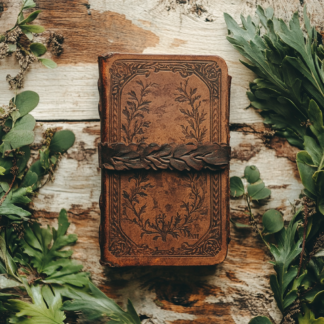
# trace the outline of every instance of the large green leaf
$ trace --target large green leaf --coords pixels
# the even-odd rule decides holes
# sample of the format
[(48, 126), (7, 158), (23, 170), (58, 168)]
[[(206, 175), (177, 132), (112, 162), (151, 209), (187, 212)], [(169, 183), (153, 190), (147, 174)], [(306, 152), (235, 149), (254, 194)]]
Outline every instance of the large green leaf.
[(30, 45), (30, 49), (35, 56), (37, 57), (45, 54), (47, 50), (45, 46), (43, 44), (39, 43), (33, 43)]
[(45, 274), (42, 281), (46, 283), (58, 284), (60, 285), (67, 284), (79, 287), (85, 286), (89, 281), (88, 274), (80, 271), (83, 267), (83, 266), (70, 259), (73, 252), (70, 250), (62, 250), (67, 246), (73, 244), (77, 241), (77, 236), (74, 234), (65, 235), (70, 223), (68, 222), (66, 210), (62, 209), (58, 219), (58, 231), (54, 228), (41, 228), (38, 223), (34, 223), (30, 226), (26, 225), (24, 238), (21, 243), (23, 250), (30, 258), (30, 262), (37, 270), (41, 274)]
[(284, 226), (284, 221), (282, 215), (279, 211), (272, 209), (269, 210), (263, 214), (262, 220), (264, 228), (264, 232), (268, 234), (273, 234), (279, 232)]
[(15, 149), (23, 146), (32, 144), (34, 141), (34, 132), (30, 130), (25, 130), (19, 129), (17, 130), (14, 128), (7, 134), (3, 137), (3, 141), (9, 143), (13, 149)]
[(237, 177), (238, 176), (234, 176), (230, 178), (230, 195), (233, 197), (241, 197), (244, 193), (244, 186), (242, 181), (241, 178)]
[(27, 114), (34, 109), (38, 105), (39, 101), (39, 96), (36, 92), (32, 91), (23, 91), (16, 96), (15, 102), (16, 106), (19, 111), (21, 116), (23, 116)]
[(94, 323), (96, 320), (103, 319), (111, 319), (111, 323), (128, 324), (140, 324), (141, 322), (133, 306), (130, 301), (128, 301), (127, 312), (123, 311), (113, 300), (109, 298), (90, 282), (88, 286), (88, 290), (82, 289), (63, 289), (61, 294), (73, 300), (67, 301), (63, 304), (62, 310), (82, 312), (85, 317), (90, 323)]
[(56, 292), (54, 295), (50, 287), (46, 285), (42, 287), (38, 285), (29, 287), (27, 283), (25, 282), (26, 289), (31, 298), (33, 303), (28, 303), (21, 300), (9, 300), (5, 305), (10, 311), (16, 314), (10, 318), (10, 323), (35, 324), (64, 324), (65, 317), (64, 312), (59, 309), (62, 307), (62, 299), (59, 293)]
[(271, 190), (265, 187), (265, 186), (264, 182), (261, 179), (256, 182), (257, 183), (249, 184), (247, 188), (247, 189), (249, 197), (253, 200), (260, 200), (268, 198), (271, 194)]
[(49, 148), (51, 152), (56, 153), (62, 153), (69, 149), (74, 144), (75, 138), (75, 137), (74, 133), (68, 130), (62, 130), (55, 133), (51, 141), (50, 146)]
[(314, 181), (312, 177), (318, 168), (314, 167), (314, 163), (310, 155), (306, 151), (302, 151), (297, 153), (297, 164), (302, 182), (306, 189), (312, 194), (316, 196), (316, 186)]
[(298, 269), (296, 266), (291, 266), (291, 264), (302, 251), (301, 244), (303, 239), (302, 237), (295, 241), (296, 231), (300, 224), (299, 220), (296, 221), (297, 216), (302, 212), (299, 210), (290, 222), (286, 230), (284, 227), (280, 232), (276, 233), (277, 245), (271, 244), (270, 246), (270, 250), (275, 259), (274, 267), (276, 271), (277, 275), (272, 275), (270, 279), (270, 283), (277, 303), (279, 308), (282, 312), (294, 302), (297, 297), (297, 288), (287, 292), (287, 289), (297, 275)]
[(255, 183), (259, 180), (260, 180), (260, 173), (257, 167), (253, 165), (251, 166), (247, 166), (244, 171), (244, 176), (246, 179), (250, 184)]

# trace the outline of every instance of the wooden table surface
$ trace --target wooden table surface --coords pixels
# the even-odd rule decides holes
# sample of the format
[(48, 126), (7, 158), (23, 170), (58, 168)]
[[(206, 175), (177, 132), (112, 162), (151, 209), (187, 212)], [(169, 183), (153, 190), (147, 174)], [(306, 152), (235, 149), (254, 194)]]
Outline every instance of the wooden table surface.
[[(296, 150), (276, 136), (267, 144), (263, 136), (264, 126), (258, 113), (252, 109), (247, 109), (249, 102), (245, 94), (249, 84), (255, 76), (239, 62), (240, 56), (226, 40), (227, 31), (223, 16), (225, 11), (238, 20), (240, 14), (253, 14), (257, 4), (274, 7), (276, 14), (287, 20), (295, 10), (302, 11), (301, 1), (307, 3), (312, 22), (318, 27), (323, 26), (324, 2), (320, 0), (100, 0), (35, 0), (39, 9), (43, 10), (37, 22), (46, 27), (46, 29), (65, 35), (64, 52), (59, 58), (52, 58), (59, 64), (57, 69), (51, 71), (35, 63), (26, 78), (25, 89), (39, 92), (40, 104), (32, 113), (40, 124), (37, 128), (39, 137), (46, 127), (57, 127), (72, 130), (76, 136), (76, 142), (61, 162), (53, 182), (44, 186), (32, 203), (35, 217), (40, 218), (42, 224), (56, 224), (59, 209), (67, 208), (71, 223), (70, 232), (78, 234), (79, 239), (73, 257), (85, 264), (85, 270), (91, 272), (93, 280), (109, 296), (115, 299), (124, 307), (128, 298), (132, 300), (144, 323), (165, 324), (209, 323), (226, 324), (237, 323), (247, 324), (252, 317), (258, 315), (267, 315), (276, 323), (280, 322), (280, 314), (273, 299), (269, 284), (269, 276), (272, 272), (272, 266), (266, 261), (270, 259), (260, 239), (250, 230), (239, 231), (232, 228), (228, 257), (224, 263), (215, 267), (202, 267), (134, 268), (112, 269), (102, 267), (99, 263), (98, 229), (100, 220), (98, 202), (100, 191), (100, 171), (98, 167), (97, 146), (99, 140), (99, 126), (97, 81), (98, 77), (97, 56), (107, 52), (153, 53), (166, 54), (205, 54), (222, 56), (228, 64), (229, 73), (233, 76), (230, 113), (232, 157), (231, 162), (231, 175), (241, 176), (246, 165), (254, 164), (260, 169), (262, 178), (272, 191), (272, 196), (266, 205), (255, 205), (255, 213), (261, 215), (268, 208), (278, 208), (289, 219), (291, 205), (300, 193), (302, 188), (295, 162)], [(12, 95), (5, 80), (7, 73), (16, 74), (19, 65), (12, 58), (0, 61), (0, 104), (6, 104)], [(20, 0), (0, 0), (4, 8), (0, 15), (0, 34), (14, 24), (20, 4)], [(245, 203), (240, 200), (231, 200), (231, 216), (237, 220), (244, 218)]]

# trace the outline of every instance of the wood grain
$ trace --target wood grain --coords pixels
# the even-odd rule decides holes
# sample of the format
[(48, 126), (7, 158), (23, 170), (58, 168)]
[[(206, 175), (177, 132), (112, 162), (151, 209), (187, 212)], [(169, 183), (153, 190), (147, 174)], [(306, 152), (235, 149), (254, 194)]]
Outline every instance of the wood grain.
[[(269, 284), (269, 276), (273, 270), (267, 262), (269, 256), (257, 236), (248, 230), (240, 231), (232, 228), (228, 257), (224, 263), (216, 267), (152, 268), (106, 269), (99, 264), (98, 230), (100, 221), (98, 202), (100, 191), (100, 171), (98, 165), (97, 146), (100, 134), (98, 118), (97, 55), (107, 51), (140, 53), (191, 54), (219, 55), (225, 58), (232, 76), (231, 111), (231, 144), (232, 148), (231, 175), (242, 176), (246, 164), (254, 164), (258, 166), (265, 184), (271, 188), (272, 194), (267, 204), (253, 206), (256, 214), (260, 215), (269, 208), (276, 208), (282, 212), (288, 221), (292, 204), (302, 189), (295, 162), (295, 150), (277, 136), (269, 141), (264, 140), (262, 119), (254, 109), (246, 109), (249, 105), (245, 92), (255, 76), (239, 63), (240, 56), (226, 40), (226, 28), (223, 17), (224, 12), (230, 13), (238, 21), (240, 13), (252, 15), (258, 3), (264, 6), (272, 5), (278, 15), (286, 19), (296, 10), (303, 11), (299, 0), (238, 0), (234, 1), (222, 0), (94, 0), (44, 1), (36, 0), (37, 6), (43, 10), (39, 21), (49, 29), (64, 34), (66, 38), (64, 51), (60, 58), (53, 58), (60, 64), (57, 69), (51, 71), (36, 64), (27, 76), (24, 88), (38, 91), (42, 100), (33, 113), (36, 118), (43, 121), (66, 120), (66, 122), (46, 122), (37, 128), (38, 138), (46, 127), (68, 128), (75, 132), (77, 141), (60, 163), (54, 182), (47, 184), (34, 199), (31, 208), (43, 224), (56, 224), (59, 208), (67, 208), (71, 223), (70, 232), (77, 233), (80, 239), (75, 247), (74, 258), (83, 262), (86, 270), (91, 271), (93, 279), (105, 293), (125, 307), (128, 297), (132, 300), (144, 323), (148, 324), (227, 323), (246, 324), (255, 315), (267, 315), (276, 323), (280, 323), (280, 314), (273, 299)], [(0, 62), (0, 103), (5, 105), (12, 96), (5, 81), (6, 74), (17, 72), (18, 66), (12, 58)], [(4, 5), (5, 11), (0, 14), (0, 33), (12, 26), (19, 8), (19, 0), (0, 0)], [(306, 0), (312, 23), (319, 28), (323, 27), (324, 5), (321, 0)], [(244, 202), (240, 200), (231, 200), (231, 216), (236, 220), (247, 222)], [(84, 3), (90, 5), (90, 16)], [(38, 39), (46, 38), (46, 33)]]

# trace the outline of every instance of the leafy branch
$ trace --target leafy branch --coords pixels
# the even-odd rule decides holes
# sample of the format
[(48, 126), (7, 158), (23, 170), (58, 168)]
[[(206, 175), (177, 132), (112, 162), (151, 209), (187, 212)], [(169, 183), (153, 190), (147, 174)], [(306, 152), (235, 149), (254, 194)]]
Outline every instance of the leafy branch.
[(202, 142), (207, 132), (207, 127), (201, 125), (206, 119), (207, 113), (202, 109), (201, 111), (201, 95), (197, 95), (197, 88), (188, 88), (189, 77), (183, 82), (185, 83), (180, 82), (180, 87), (177, 88), (178, 93), (176, 95), (175, 101), (182, 103), (187, 103), (191, 109), (180, 108), (180, 112), (185, 115), (191, 129), (189, 130), (188, 126), (181, 125), (183, 134), (185, 135), (186, 139), (194, 139), (198, 142)]
[[(207, 211), (204, 205), (205, 195), (199, 184), (199, 175), (197, 174), (188, 173), (186, 181), (186, 186), (190, 188), (189, 202), (183, 201), (180, 207), (185, 210), (183, 215), (178, 212), (176, 216), (172, 216), (168, 219), (167, 215), (162, 211), (156, 215), (154, 220), (152, 223), (149, 218), (145, 219), (147, 204), (137, 207), (140, 203), (140, 197), (144, 198), (147, 196), (146, 189), (154, 187), (148, 183), (149, 179), (145, 176), (141, 174), (137, 174), (134, 176), (129, 178), (129, 181), (134, 180), (135, 182), (134, 187), (131, 188), (130, 193), (123, 192), (124, 201), (123, 204), (123, 215), (126, 220), (137, 225), (141, 228), (141, 238), (145, 235), (154, 235), (153, 240), (160, 238), (165, 242), (168, 235), (169, 235), (176, 239), (181, 235), (187, 237), (191, 237), (191, 226), (198, 220), (200, 215), (205, 215)], [(158, 204), (156, 201), (155, 204), (154, 209), (158, 208)], [(130, 212), (134, 217), (129, 216)]]
[(145, 99), (151, 92), (151, 88), (156, 87), (156, 84), (151, 82), (144, 85), (143, 80), (137, 80), (136, 82), (140, 87), (139, 94), (132, 90), (128, 93), (128, 100), (126, 105), (122, 112), (126, 118), (126, 123), (122, 125), (122, 129), (125, 135), (123, 135), (123, 140), (127, 143), (131, 143), (135, 141), (137, 143), (145, 141), (146, 137), (144, 136), (145, 128), (149, 128), (150, 122), (144, 120), (144, 113), (149, 113), (149, 105), (151, 101)]
[[(34, 8), (36, 5), (33, 0), (24, 0), (21, 6), (15, 25), (10, 30), (6, 31), (4, 35), (0, 35), (0, 60), (8, 56), (15, 55), (20, 67), (19, 73), (14, 77), (7, 75), (7, 80), (12, 90), (20, 89), (23, 87), (24, 77), (31, 64), (38, 61), (48, 68), (54, 68), (57, 66), (55, 62), (50, 59), (42, 57), (47, 51), (46, 45), (37, 42), (33, 42), (34, 35), (45, 31), (44, 27), (37, 25), (31, 23), (37, 18), (41, 11), (39, 10), (35, 10), (26, 17), (24, 15), (24, 11)], [(53, 45), (53, 44), (57, 43), (57, 39), (62, 40), (62, 36), (53, 34), (48, 42)]]
[[(270, 283), (279, 308), (283, 314), (282, 324), (295, 323), (303, 324), (316, 323), (324, 323), (323, 313), (324, 305), (324, 281), (323, 252), (324, 248), (323, 229), (324, 202), (323, 198), (324, 188), (323, 170), (324, 166), (324, 128), (323, 124), (324, 80), (324, 50), (321, 36), (310, 24), (305, 5), (304, 10), (304, 30), (301, 28), (298, 13), (294, 14), (288, 25), (282, 20), (274, 17), (271, 7), (264, 10), (259, 5), (255, 17), (241, 17), (243, 26), (239, 26), (233, 18), (225, 13), (225, 19), (229, 32), (228, 40), (249, 62), (241, 61), (245, 66), (257, 74), (257, 79), (250, 83), (250, 90), (247, 95), (251, 102), (251, 106), (259, 110), (264, 118), (264, 123), (271, 126), (277, 135), (285, 137), (291, 145), (297, 146), (302, 150), (297, 155), (297, 164), (301, 180), (305, 188), (301, 202), (302, 206), (294, 215), (286, 229), (283, 224), (282, 216), (272, 210), (266, 212), (263, 216), (263, 227), (268, 233), (261, 233), (275, 260), (274, 265), (277, 275), (271, 276)], [(251, 323), (269, 324), (270, 320), (264, 317), (256, 317)], [(242, 190), (237, 179), (230, 180), (234, 190)], [(274, 239), (276, 244), (271, 243)]]

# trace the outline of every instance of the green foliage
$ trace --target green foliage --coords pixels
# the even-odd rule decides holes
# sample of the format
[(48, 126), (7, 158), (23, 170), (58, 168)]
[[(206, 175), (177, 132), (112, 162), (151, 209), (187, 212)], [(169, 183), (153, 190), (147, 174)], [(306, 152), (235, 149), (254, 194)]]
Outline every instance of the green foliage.
[(62, 209), (59, 215), (58, 222), (58, 230), (48, 228), (41, 228), (39, 224), (35, 222), (30, 227), (29, 223), (25, 225), (25, 233), (24, 238), (21, 243), (23, 253), (27, 254), (30, 259), (25, 261), (32, 265), (37, 271), (39, 275), (46, 274), (46, 278), (41, 280), (46, 283), (57, 284), (61, 285), (68, 284), (80, 287), (88, 283), (88, 273), (79, 272), (83, 267), (70, 259), (73, 250), (61, 250), (69, 245), (74, 244), (77, 240), (77, 236), (74, 234), (65, 235), (70, 223), (68, 222), (66, 210)]
[(83, 289), (69, 289), (61, 294), (71, 299), (63, 304), (62, 310), (73, 311), (81, 311), (88, 322), (92, 323), (98, 320), (106, 320), (110, 319), (109, 323), (128, 324), (140, 324), (141, 322), (137, 315), (131, 302), (132, 301), (128, 301), (127, 312), (123, 311), (114, 301), (110, 299), (90, 282), (87, 290)]
[(25, 279), (25, 287), (28, 293), (31, 298), (33, 303), (28, 303), (20, 300), (14, 299), (10, 299), (5, 305), (6, 307), (12, 314), (9, 320), (9, 323), (38, 324), (64, 324), (64, 320), (66, 317), (63, 311), (59, 310), (62, 306), (62, 299), (59, 293), (54, 294), (50, 287), (46, 285), (42, 287), (38, 285), (36, 285), (29, 287)]
[[(253, 107), (260, 110), (266, 124), (270, 125), (275, 130), (277, 135), (285, 137), (289, 143), (302, 149), (297, 155), (297, 165), (307, 198), (303, 198), (303, 208), (299, 209), (285, 229), (282, 214), (275, 210), (268, 210), (263, 216), (263, 233), (259, 233), (275, 259), (272, 263), (276, 272), (270, 279), (270, 284), (279, 308), (288, 318), (285, 322), (291, 321), (290, 315), (297, 319), (296, 313), (290, 313), (291, 307), (298, 307), (297, 297), (304, 307), (298, 317), (299, 324), (322, 323), (324, 318), (315, 318), (324, 315), (324, 272), (323, 249), (324, 235), (319, 235), (323, 230), (324, 200), (324, 128), (323, 121), (324, 99), (324, 50), (320, 36), (310, 24), (306, 7), (304, 7), (304, 32), (300, 25), (298, 13), (294, 14), (288, 26), (284, 21), (273, 16), (273, 10), (269, 8), (265, 10), (258, 6), (255, 17), (241, 17), (242, 26), (239, 26), (233, 18), (225, 13), (225, 19), (229, 32), (228, 40), (249, 62), (240, 61), (248, 68), (257, 74), (257, 78), (251, 83), (247, 95)], [(248, 166), (245, 172), (246, 179), (254, 182), (252, 190), (248, 191), (248, 196), (258, 198), (257, 189), (262, 187), (257, 171)], [(258, 316), (250, 323), (271, 323), (268, 319)], [(252, 212), (247, 199), (250, 215)]]
[(53, 137), (50, 144), (49, 149), (53, 152), (58, 153), (62, 153), (72, 146), (75, 140), (75, 136), (74, 136), (73, 132), (66, 130), (61, 130), (63, 131), (56, 132)]
[[(271, 194), (271, 190), (265, 187), (264, 182), (260, 178), (260, 172), (256, 166), (252, 165), (253, 166), (247, 166), (244, 171), (244, 176), (248, 183), (246, 191), (244, 185), (240, 177), (235, 176), (230, 178), (230, 194), (233, 198), (242, 197), (248, 202), (250, 217), (252, 222), (253, 218), (252, 211), (250, 207), (251, 202), (269, 198)], [(231, 221), (235, 227), (240, 228), (249, 228), (252, 226), (236, 222), (231, 219)]]

